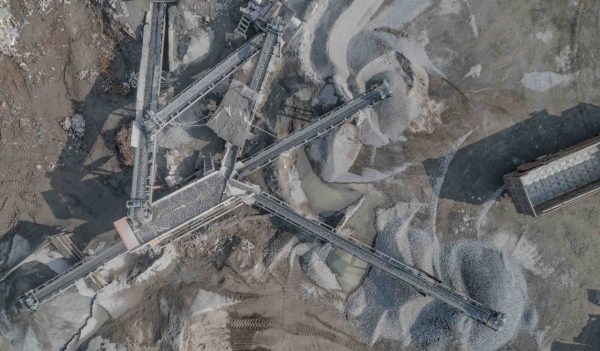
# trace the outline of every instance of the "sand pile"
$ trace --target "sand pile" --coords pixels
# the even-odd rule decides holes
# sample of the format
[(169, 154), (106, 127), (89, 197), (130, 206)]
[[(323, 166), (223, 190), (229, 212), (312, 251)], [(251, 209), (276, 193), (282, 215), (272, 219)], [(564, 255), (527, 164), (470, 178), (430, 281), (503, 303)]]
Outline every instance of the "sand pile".
[(462, 342), (475, 350), (496, 350), (513, 338), (523, 328), (529, 329), (536, 325), (537, 317), (530, 303), (525, 279), (521, 267), (516, 263), (515, 259), (495, 247), (479, 242), (464, 241), (453, 245), (442, 258), (443, 281), (451, 281), (451, 285), (463, 291), (468, 295), (494, 309), (499, 310), (506, 314), (506, 321), (503, 328), (496, 332), (477, 323), (470, 321), (464, 326)]
[(180, 44), (179, 51), (181, 62), (185, 65), (195, 61), (200, 61), (208, 55), (214, 35), (210, 29), (197, 28), (189, 31), (189, 33)]
[(76, 294), (66, 293), (40, 306), (35, 315), (19, 315), (13, 312), (10, 316), (4, 309), (0, 318), (0, 334), (7, 338), (12, 344), (12, 350), (60, 350), (66, 341), (79, 330), (80, 326), (85, 323), (90, 309), (90, 298)]
[(170, 70), (173, 71), (181, 67), (194, 63), (198, 63), (205, 59), (209, 54), (214, 43), (215, 33), (209, 26), (212, 19), (206, 15), (201, 15), (212, 12), (206, 8), (214, 5), (208, 3), (193, 1), (179, 1), (177, 6), (171, 7), (169, 11), (170, 21), (169, 38), (173, 41), (170, 45), (169, 62)]
[(0, 242), (0, 271), (10, 270), (10, 267), (20, 260), (22, 260), (31, 250), (31, 246), (27, 239), (26, 239), (20, 235), (16, 234), (12, 238), (5, 236)]
[(344, 97), (349, 98), (353, 96), (348, 87), (347, 82), (350, 72), (347, 59), (349, 54), (348, 49), (350, 40), (366, 26), (370, 19), (382, 4), (383, 0), (378, 0), (374, 1), (353, 1), (347, 8), (342, 11), (330, 30), (327, 42), (327, 51), (329, 60), (333, 66), (335, 74), (334, 81), (337, 86)]
[(319, 84), (332, 76), (336, 93), (347, 100), (367, 90), (373, 83), (386, 79), (394, 93), (393, 97), (360, 114), (357, 127), (342, 128), (328, 139), (325, 161), (322, 165), (322, 178), (331, 182), (370, 182), (382, 180), (404, 169), (386, 169), (381, 165), (374, 164), (375, 156), (369, 162), (349, 171), (364, 145), (379, 148), (404, 139), (403, 135), (407, 129), (418, 131), (431, 131), (439, 121), (444, 105), (428, 98), (429, 75), (444, 76), (427, 55), (424, 48), (429, 43), (426, 32), (416, 38), (407, 38), (400, 29), (429, 7), (430, 2), (412, 1), (393, 2), (377, 1), (367, 2), (347, 1), (322, 2), (304, 26), (302, 37), (297, 49), (302, 73), (307, 80)]
[(316, 284), (322, 288), (331, 291), (342, 291), (335, 275), (326, 263), (325, 260), (329, 251), (330, 247), (325, 246), (323, 247), (316, 247), (301, 256), (300, 257), (300, 264), (306, 275)]

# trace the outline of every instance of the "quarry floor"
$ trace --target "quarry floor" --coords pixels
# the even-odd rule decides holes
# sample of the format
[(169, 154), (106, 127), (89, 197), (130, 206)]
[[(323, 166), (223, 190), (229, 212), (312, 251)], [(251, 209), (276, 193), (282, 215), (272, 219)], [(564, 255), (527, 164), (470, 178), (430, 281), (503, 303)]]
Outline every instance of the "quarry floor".
[[(366, 207), (349, 226), (359, 237), (468, 291), (488, 291), (491, 283), (512, 303), (493, 306), (518, 318), (501, 336), (481, 332), (458, 317), (440, 322), (426, 314), (430, 300), (423, 300), (401, 284), (334, 250), (331, 254), (318, 243), (247, 207), (200, 233), (161, 251), (128, 257), (106, 268), (114, 282), (97, 293), (78, 285), (30, 315), (20, 315), (13, 309), (16, 296), (55, 274), (46, 264), (31, 262), (0, 283), (2, 315), (0, 350), (79, 350), (248, 349), (290, 350), (443, 349), (455, 348), (517, 350), (594, 350), (600, 347), (600, 257), (600, 194), (593, 195), (545, 216), (533, 218), (517, 214), (502, 186), (502, 175), (539, 156), (565, 148), (600, 133), (600, 107), (597, 33), (599, 4), (589, 0), (512, 2), (443, 0), (418, 2), (375, 0), (368, 24), (383, 26), (392, 38), (377, 39), (380, 46), (390, 45), (410, 62), (414, 74), (413, 89), (397, 82), (395, 96), (405, 96), (374, 109), (380, 130), (389, 139), (383, 146), (369, 141), (368, 115), (357, 127), (347, 126), (334, 137), (360, 140), (348, 171), (363, 177), (353, 182), (338, 181), (346, 174), (326, 162), (335, 155), (334, 139), (321, 140), (251, 178), (309, 214), (331, 215), (370, 193)], [(13, 16), (26, 18), (16, 56), (0, 54), (0, 234), (0, 267), (5, 269), (62, 226), (74, 231), (76, 243), (91, 250), (118, 240), (111, 223), (125, 214), (123, 203), (129, 196), (131, 170), (120, 163), (114, 145), (114, 133), (133, 118), (134, 98), (114, 89), (137, 69), (140, 43), (116, 34), (95, 6), (51, 1), (50, 11), (27, 13), (27, 1), (11, 1)], [(330, 34), (352, 23), (359, 1), (321, 2), (326, 15), (313, 26), (314, 45), (308, 55), (320, 84), (305, 78), (307, 92), (298, 86), (305, 69), (294, 52), (287, 52), (268, 82), (274, 86), (259, 116), (278, 132), (303, 123), (277, 118), (286, 105), (323, 108), (317, 98), (323, 86), (345, 76), (331, 46), (348, 54), (350, 92), (369, 75), (369, 63), (379, 48), (368, 51), (369, 33), (361, 40), (329, 42)], [(232, 49), (217, 39), (209, 57), (178, 72), (185, 78), (208, 67)], [(85, 135), (80, 139), (69, 135), (60, 123), (75, 112), (85, 116)], [(384, 13), (405, 13), (386, 25)], [(409, 77), (408, 72), (395, 67), (390, 77)], [(376, 170), (388, 176), (374, 178), (365, 170)], [(302, 10), (304, 1), (289, 1)], [(472, 276), (483, 280), (459, 281)]]

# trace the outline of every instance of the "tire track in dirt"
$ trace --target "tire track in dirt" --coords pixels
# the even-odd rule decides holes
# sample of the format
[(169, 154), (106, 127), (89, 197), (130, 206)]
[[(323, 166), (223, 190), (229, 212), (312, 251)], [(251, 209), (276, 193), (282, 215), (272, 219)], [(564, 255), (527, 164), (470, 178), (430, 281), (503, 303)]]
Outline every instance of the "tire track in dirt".
[[(237, 350), (248, 349), (255, 349), (254, 338), (258, 332), (264, 331), (269, 329), (280, 330), (291, 335), (317, 338), (329, 341), (333, 343), (347, 348), (353, 350), (368, 349), (367, 345), (350, 336), (327, 327), (323, 323), (321, 327), (304, 323), (298, 323), (286, 324), (273, 318), (255, 317), (251, 317), (243, 318), (235, 318), (228, 321), (228, 327), (230, 331), (230, 341), (233, 349)], [(236, 345), (246, 348), (236, 348)]]

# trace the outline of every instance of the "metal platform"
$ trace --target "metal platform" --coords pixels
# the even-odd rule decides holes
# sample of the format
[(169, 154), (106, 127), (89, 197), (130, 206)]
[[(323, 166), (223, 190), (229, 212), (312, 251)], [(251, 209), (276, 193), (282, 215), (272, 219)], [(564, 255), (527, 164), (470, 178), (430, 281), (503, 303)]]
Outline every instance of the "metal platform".
[(269, 1), (265, 6), (248, 9), (239, 29), (244, 35), (249, 25), (248, 18), (260, 17), (264, 26), (256, 25), (264, 32), (249, 40), (228, 57), (208, 72), (161, 109), (158, 104), (162, 66), (166, 9), (165, 2), (152, 3), (145, 26), (136, 111), (136, 128), (139, 138), (135, 141), (136, 151), (132, 196), (128, 202), (129, 216), (134, 225), (133, 230), (126, 219), (119, 222), (131, 237), (127, 239), (128, 249), (123, 242), (110, 247), (96, 255), (84, 259), (65, 272), (19, 297), (20, 304), (34, 311), (38, 304), (47, 301), (72, 285), (75, 281), (92, 273), (110, 260), (124, 253), (146, 245), (161, 245), (191, 233), (246, 203), (256, 206), (280, 218), (288, 224), (335, 246), (411, 285), (419, 291), (442, 301), (492, 329), (499, 329), (503, 323), (504, 315), (454, 291), (429, 274), (395, 259), (359, 241), (339, 236), (332, 227), (297, 213), (281, 201), (261, 191), (258, 186), (230, 178), (237, 172), (241, 178), (275, 160), (283, 153), (310, 142), (355, 117), (358, 112), (391, 96), (390, 88), (385, 81), (321, 117), (306, 127), (275, 143), (244, 161), (235, 163), (236, 148), (231, 145), (220, 170), (211, 173), (154, 202), (152, 196), (155, 167), (156, 135), (165, 127), (260, 51), (260, 55), (249, 87), (256, 91), (261, 91), (283, 24), (277, 16), (283, 4)]

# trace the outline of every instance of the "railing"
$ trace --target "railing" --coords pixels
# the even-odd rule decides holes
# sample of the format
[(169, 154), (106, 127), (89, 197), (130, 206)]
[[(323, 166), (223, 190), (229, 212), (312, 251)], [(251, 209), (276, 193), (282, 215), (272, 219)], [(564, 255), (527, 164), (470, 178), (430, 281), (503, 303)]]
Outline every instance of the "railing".
[(155, 139), (152, 141), (150, 141), (149, 146), (150, 150), (148, 150), (147, 157), (147, 161), (148, 173), (145, 191), (145, 197), (146, 203), (153, 203), (153, 196), (154, 184), (156, 172), (156, 165), (155, 161), (157, 150), (157, 142)]
[(158, 107), (158, 97), (160, 93), (160, 88), (162, 64), (162, 56), (164, 45), (166, 14), (166, 9), (167, 7), (165, 3), (155, 3), (153, 12), (156, 17), (152, 19), (155, 23), (153, 37), (151, 41), (154, 45), (152, 49), (154, 49), (153, 56), (152, 55), (153, 61), (152, 74), (150, 84), (150, 91), (148, 104), (149, 110), (156, 110)]
[[(441, 281), (428, 273), (419, 271), (419, 269), (406, 267), (406, 264), (401, 262), (394, 258), (357, 239), (350, 236), (346, 237), (342, 236), (337, 233), (336, 229), (329, 225), (318, 220), (309, 218), (304, 218), (307, 220), (318, 226), (327, 230), (344, 240), (347, 240), (359, 248), (374, 254), (391, 264), (401, 269), (418, 275), (422, 277), (424, 274), (435, 283)], [(283, 201), (267, 193), (262, 193), (261, 195), (268, 198), (284, 207), (289, 209), (289, 206)]]

